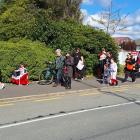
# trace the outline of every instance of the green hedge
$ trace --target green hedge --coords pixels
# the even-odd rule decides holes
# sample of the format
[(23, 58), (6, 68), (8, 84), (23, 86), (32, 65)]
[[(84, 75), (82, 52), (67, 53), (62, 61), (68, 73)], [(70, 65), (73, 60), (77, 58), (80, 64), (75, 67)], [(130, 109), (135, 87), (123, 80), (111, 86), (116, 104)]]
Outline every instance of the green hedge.
[(24, 63), (22, 64), (27, 65), (27, 70), (28, 68), (30, 80), (38, 80), (38, 76), (39, 74), (45, 67), (46, 66), (45, 61), (50, 61), (54, 59), (54, 54), (52, 49), (46, 47), (45, 44), (38, 42), (34, 42), (27, 40), (23, 40), (16, 42), (10, 41), (6, 42), (4, 41), (0, 41), (0, 67), (2, 74), (2, 78), (4, 82), (9, 82), (9, 80), (11, 76), (12, 71), (18, 67), (20, 63)]
[[(39, 43), (32, 45), (33, 42), (27, 40), (20, 42), (22, 41), (16, 43), (12, 43), (13, 46), (27, 46), (25, 50), (29, 50), (29, 53), (34, 53), (32, 54), (33, 60), (28, 60), (29, 66), (30, 71), (31, 69), (31, 76), (30, 74), (31, 79), (37, 79), (36, 74), (39, 70), (35, 70), (35, 73), (32, 67), (30, 69), (30, 65), (36, 65), (34, 61), (34, 56), (35, 51), (32, 46), (36, 46), (36, 50), (40, 50), (40, 46), (44, 46), (44, 51), (41, 55), (47, 50), (47, 47), (45, 51), (45, 45), (50, 48), (54, 50), (58, 48), (62, 49), (63, 52), (72, 51), (76, 48), (80, 48), (85, 59), (86, 60), (87, 72), (89, 74), (93, 73), (96, 74), (96, 68), (98, 61), (98, 54), (102, 48), (106, 48), (106, 50), (111, 52), (117, 62), (118, 56), (118, 49), (110, 35), (102, 31), (89, 26), (85, 26), (73, 19), (69, 18), (64, 19), (61, 17), (59, 19), (52, 17), (50, 9), (46, 9), (39, 7), (35, 4), (38, 0), (15, 0), (10, 3), (9, 2), (5, 4), (4, 8), (2, 8), (0, 15), (0, 40), (7, 41), (11, 39), (20, 39), (25, 38), (33, 41), (37, 40), (46, 44), (36, 45), (41, 43)], [(8, 67), (9, 72), (18, 64), (23, 60), (22, 56), (26, 55), (25, 59), (28, 58), (28, 53), (25, 54), (19, 53), (19, 55), (16, 59), (19, 61), (10, 64), (9, 69)], [(9, 51), (9, 47), (7, 47), (5, 55), (9, 56), (8, 52), (10, 53), (14, 53), (13, 50)], [(4, 77), (9, 77), (9, 75), (6, 76), (7, 72), (3, 71)], [(36, 56), (36, 60), (41, 59), (39, 54)], [(4, 46), (11, 46), (10, 41)], [(3, 59), (1, 63), (7, 64), (7, 62), (3, 62)], [(3, 49), (3, 42), (2, 42), (1, 45)], [(10, 59), (13, 57), (11, 55)], [(9, 61), (8, 59), (4, 61)], [(24, 47), (22, 49), (24, 50)]]

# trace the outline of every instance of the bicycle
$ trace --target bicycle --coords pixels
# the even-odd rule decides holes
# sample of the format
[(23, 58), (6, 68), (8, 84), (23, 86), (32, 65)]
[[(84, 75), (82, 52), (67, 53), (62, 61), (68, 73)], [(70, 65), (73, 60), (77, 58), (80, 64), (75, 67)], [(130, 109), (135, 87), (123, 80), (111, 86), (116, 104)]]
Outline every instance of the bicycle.
[(48, 65), (46, 69), (42, 71), (40, 75), (39, 76), (39, 80), (38, 84), (43, 85), (48, 85), (53, 83), (55, 79), (56, 75), (55, 67), (53, 63), (52, 62), (48, 62)]

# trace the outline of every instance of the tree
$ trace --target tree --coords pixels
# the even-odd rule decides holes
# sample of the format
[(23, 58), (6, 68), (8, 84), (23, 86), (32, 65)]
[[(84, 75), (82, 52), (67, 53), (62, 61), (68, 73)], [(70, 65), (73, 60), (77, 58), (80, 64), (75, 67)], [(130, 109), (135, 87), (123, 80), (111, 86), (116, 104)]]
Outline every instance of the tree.
[[(81, 0), (14, 0), (10, 3), (5, 3), (5, 7), (0, 15), (0, 40), (9, 41), (9, 40), (14, 42), (22, 40), (23, 38), (28, 39), (33, 41), (37, 41), (45, 43), (46, 47), (51, 48), (54, 50), (58, 48), (62, 49), (63, 52), (71, 51), (78, 47), (81, 48), (83, 54), (85, 58), (87, 71), (88, 73), (92, 73), (93, 67), (95, 68), (95, 66), (98, 61), (98, 56), (97, 54), (101, 51), (102, 47), (111, 52), (117, 61), (117, 48), (113, 40), (109, 35), (102, 31), (93, 28), (88, 26), (84, 26), (82, 23), (76, 22), (79, 21), (79, 5)], [(30, 61), (34, 63), (34, 58)], [(71, 10), (74, 8), (76, 10)], [(21, 60), (21, 58), (18, 59)]]
[(81, 14), (80, 9), (80, 5), (82, 1), (83, 0), (32, 0), (35, 6), (36, 5), (38, 7), (49, 11), (50, 15), (53, 19), (64, 19), (71, 18), (75, 20), (79, 21), (80, 16)]
[(132, 40), (125, 42), (125, 41), (121, 44), (120, 45), (123, 49), (128, 51), (132, 51), (136, 50), (136, 45), (135, 41), (130, 41)]
[(101, 12), (99, 16), (100, 16), (100, 19), (99, 20), (92, 17), (92, 20), (98, 23), (99, 23), (99, 24), (101, 27), (101, 29), (110, 34), (114, 34), (115, 32), (120, 31), (128, 27), (125, 24), (126, 19), (128, 15), (128, 14), (121, 17), (121, 9), (118, 9), (114, 11), (112, 10), (116, 8), (113, 7), (113, 2), (114, 1), (110, 0), (110, 3), (108, 7)]

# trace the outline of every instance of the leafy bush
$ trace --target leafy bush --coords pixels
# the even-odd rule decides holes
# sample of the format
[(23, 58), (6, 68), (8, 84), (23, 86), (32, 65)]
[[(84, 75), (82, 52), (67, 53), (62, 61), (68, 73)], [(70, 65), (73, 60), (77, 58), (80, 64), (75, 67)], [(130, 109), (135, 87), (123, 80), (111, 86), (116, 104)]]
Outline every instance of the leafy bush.
[(54, 49), (61, 48), (64, 52), (71, 51), (73, 52), (77, 47), (82, 49), (82, 55), (83, 53), (86, 62), (87, 72), (87, 73), (91, 73), (90, 74), (96, 71), (95, 67), (98, 62), (98, 53), (104, 48), (112, 53), (115, 60), (117, 61), (118, 57), (118, 51), (117, 47), (114, 42), (112, 38), (107, 34), (102, 31), (94, 29), (88, 26), (84, 26), (81, 24), (70, 21), (53, 21), (45, 23), (47, 24), (45, 31), (46, 30), (38, 40), (39, 40), (46, 43), (47, 45)]
[[(6, 40), (9, 42), (7, 43), (2, 42), (1, 45), (6, 43), (5, 48), (9, 46), (6, 50), (9, 52), (10, 45), (21, 46), (29, 46), (24, 50), (32, 50), (33, 46), (31, 41), (28, 40), (12, 43), (7, 40), (21, 39), (24, 38), (29, 39), (33, 41), (37, 40), (44, 43), (46, 44), (47, 47), (51, 48), (54, 50), (58, 48), (62, 49), (64, 52), (71, 51), (73, 52), (77, 47), (81, 49), (85, 59), (87, 68), (87, 73), (91, 73), (96, 71), (96, 67), (95, 67), (98, 62), (98, 54), (102, 48), (106, 48), (106, 50), (111, 52), (117, 62), (118, 52), (117, 47), (114, 42), (112, 38), (107, 34), (100, 30), (95, 29), (91, 27), (83, 25), (75, 20), (78, 18), (79, 12), (72, 18), (73, 16), (66, 15), (67, 18), (63, 18), (61, 13), (58, 14), (60, 15), (53, 18), (54, 13), (57, 9), (53, 11), (52, 7), (48, 8), (46, 4), (44, 4), (45, 0), (12, 0), (9, 4), (9, 0), (4, 5), (1, 11), (0, 16), (0, 40)], [(64, 4), (56, 3), (55, 0), (50, 0), (50, 5), (53, 1), (56, 4), (55, 7), (60, 7)], [(22, 61), (23, 54), (19, 52), (18, 60)], [(40, 48), (40, 43), (35, 43), (36, 49)], [(31, 73), (31, 79), (37, 79), (34, 74)], [(29, 64), (33, 63), (35, 65), (33, 59), (31, 59)], [(15, 65), (11, 63), (9, 69)], [(68, 9), (72, 10), (71, 9), (72, 4)], [(45, 53), (47, 49), (43, 48)], [(41, 57), (39, 55), (35, 57)], [(44, 54), (42, 52), (41, 56)], [(54, 7), (53, 3), (52, 6)], [(65, 14), (65, 9), (64, 12)], [(33, 70), (29, 67), (33, 71)]]
[(124, 67), (126, 66), (119, 64), (118, 65), (118, 75), (120, 76), (124, 76)]
[(39, 74), (46, 66), (45, 62), (48, 61), (50, 61), (54, 59), (54, 54), (51, 48), (46, 48), (44, 44), (39, 42), (34, 42), (27, 40), (22, 40), (17, 42), (10, 41), (6, 42), (4, 41), (0, 41), (0, 67), (2, 74), (3, 80), (4, 82), (8, 82), (12, 72), (14, 70), (22, 63), (22, 64), (27, 65), (27, 70), (28, 68), (30, 80), (38, 80), (38, 76)]

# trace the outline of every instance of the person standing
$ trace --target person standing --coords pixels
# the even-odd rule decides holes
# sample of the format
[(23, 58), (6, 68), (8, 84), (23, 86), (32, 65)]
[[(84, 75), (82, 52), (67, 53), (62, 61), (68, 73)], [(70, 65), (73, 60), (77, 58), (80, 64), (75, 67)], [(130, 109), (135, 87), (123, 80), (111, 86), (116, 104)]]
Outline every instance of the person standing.
[(67, 89), (71, 89), (71, 79), (73, 75), (73, 70), (74, 60), (72, 56), (71, 57), (70, 53), (67, 53), (66, 56), (64, 66), (63, 72), (64, 78), (65, 88)]
[(76, 81), (77, 79), (79, 74), (79, 70), (77, 69), (77, 65), (78, 65), (80, 58), (81, 60), (81, 55), (80, 48), (77, 48), (76, 51), (73, 56), (74, 60), (74, 67), (73, 65), (74, 71), (74, 77)]
[(124, 67), (125, 76), (122, 82), (126, 82), (129, 76), (131, 76), (132, 80), (132, 82), (135, 82), (136, 78), (135, 73), (135, 68), (136, 62), (132, 55), (129, 53), (128, 52), (127, 57), (125, 61), (125, 69)]
[(110, 67), (112, 56), (110, 52), (108, 52), (106, 53), (105, 64), (109, 65), (107, 66)]
[(103, 81), (102, 83), (105, 84), (109, 84), (109, 79), (110, 81), (109, 77), (110, 79), (110, 68), (107, 63), (106, 65), (105, 63), (104, 68)]
[(103, 77), (104, 71), (104, 67), (106, 60), (106, 51), (103, 47), (102, 50), (102, 52), (98, 55), (99, 57), (99, 66), (97, 72), (98, 70), (98, 78), (102, 79)]
[(57, 87), (58, 85), (63, 83), (62, 76), (62, 70), (64, 65), (64, 61), (65, 59), (63, 55), (62, 57), (61, 51), (62, 50), (58, 49), (56, 51), (56, 55), (55, 66), (56, 74), (55, 85), (54, 83), (53, 87)]
[(115, 59), (111, 58), (110, 69), (110, 85), (117, 85), (118, 84), (117, 77), (117, 68), (118, 70), (117, 63), (113, 60)]
[(79, 76), (78, 79), (79, 77), (82, 81), (84, 79), (85, 69), (84, 59), (82, 55), (76, 67), (78, 70)]

